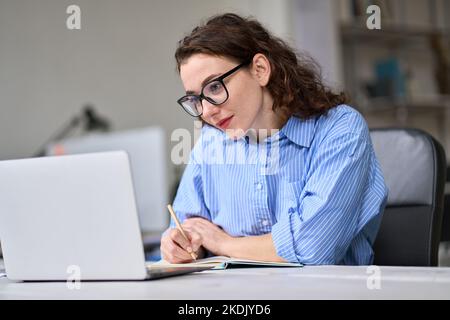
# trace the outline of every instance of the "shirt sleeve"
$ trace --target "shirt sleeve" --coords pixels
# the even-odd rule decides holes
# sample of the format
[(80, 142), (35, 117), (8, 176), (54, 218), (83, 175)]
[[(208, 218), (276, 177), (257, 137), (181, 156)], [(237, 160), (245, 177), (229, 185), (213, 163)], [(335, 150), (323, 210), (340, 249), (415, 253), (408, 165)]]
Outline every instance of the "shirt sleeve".
[[(371, 147), (368, 129), (361, 116), (355, 123), (342, 123), (334, 125), (329, 131), (321, 142), (311, 160), (304, 186), (300, 193), (297, 207), (290, 207), (272, 228), (272, 236), (275, 248), (278, 255), (289, 261), (307, 264), (337, 264), (341, 262), (357, 232), (358, 221), (362, 204), (362, 198), (368, 183), (370, 167)], [(352, 130), (346, 129), (353, 126)]]
[[(189, 161), (184, 171), (178, 187), (173, 206), (173, 208), (181, 224), (187, 218), (195, 216), (199, 216), (209, 220), (211, 220), (209, 212), (205, 205), (203, 189), (202, 174), (202, 162), (200, 158), (202, 151), (202, 144), (200, 139), (193, 149), (189, 157)], [(169, 229), (176, 227), (176, 224), (171, 217)]]

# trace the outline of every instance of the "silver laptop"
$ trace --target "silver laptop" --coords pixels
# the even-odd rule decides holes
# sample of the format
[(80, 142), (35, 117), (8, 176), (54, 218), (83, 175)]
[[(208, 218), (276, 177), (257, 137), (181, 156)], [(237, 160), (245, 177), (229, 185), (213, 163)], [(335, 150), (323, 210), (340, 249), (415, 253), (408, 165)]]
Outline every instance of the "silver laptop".
[(0, 240), (2, 244), (4, 263), (8, 278), (12, 280), (49, 281), (74, 279), (74, 275), (80, 280), (138, 280), (158, 278), (208, 269), (203, 267), (187, 267), (171, 269), (152, 269), (146, 265), (128, 156), (124, 151), (0, 161)]

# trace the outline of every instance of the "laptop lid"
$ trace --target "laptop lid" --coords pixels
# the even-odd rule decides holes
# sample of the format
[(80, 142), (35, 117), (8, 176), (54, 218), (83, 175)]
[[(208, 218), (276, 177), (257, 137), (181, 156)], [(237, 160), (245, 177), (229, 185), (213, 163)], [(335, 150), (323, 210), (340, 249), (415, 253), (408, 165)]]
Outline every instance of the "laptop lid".
[(146, 278), (147, 273), (128, 157), (123, 151), (65, 156), (0, 161), (0, 237), (2, 244), (5, 267), (9, 280), (66, 280), (77, 270), (81, 280), (134, 280)]

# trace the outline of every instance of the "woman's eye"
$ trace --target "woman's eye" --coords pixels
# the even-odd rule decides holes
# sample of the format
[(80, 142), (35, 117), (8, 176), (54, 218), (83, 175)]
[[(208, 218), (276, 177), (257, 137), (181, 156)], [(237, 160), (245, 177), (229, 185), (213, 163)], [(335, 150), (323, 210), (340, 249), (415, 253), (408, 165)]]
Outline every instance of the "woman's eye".
[(222, 87), (223, 86), (219, 83), (213, 83), (208, 87), (210, 88), (208, 88), (211, 93), (216, 93), (221, 91)]
[(197, 97), (189, 97), (188, 99), (188, 103), (189, 102), (193, 104), (197, 103), (198, 100)]

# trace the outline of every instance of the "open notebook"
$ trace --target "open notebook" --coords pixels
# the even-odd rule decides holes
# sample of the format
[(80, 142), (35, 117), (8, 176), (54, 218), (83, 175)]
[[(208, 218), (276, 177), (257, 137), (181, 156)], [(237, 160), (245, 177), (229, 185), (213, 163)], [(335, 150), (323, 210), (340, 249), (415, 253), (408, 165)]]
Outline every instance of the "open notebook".
[(150, 265), (151, 268), (179, 267), (194, 266), (209, 266), (216, 270), (231, 268), (261, 267), (302, 267), (303, 265), (298, 263), (280, 262), (261, 261), (233, 258), (222, 256), (216, 256), (212, 257), (201, 259), (191, 263), (177, 264), (171, 264), (164, 260), (159, 261)]

